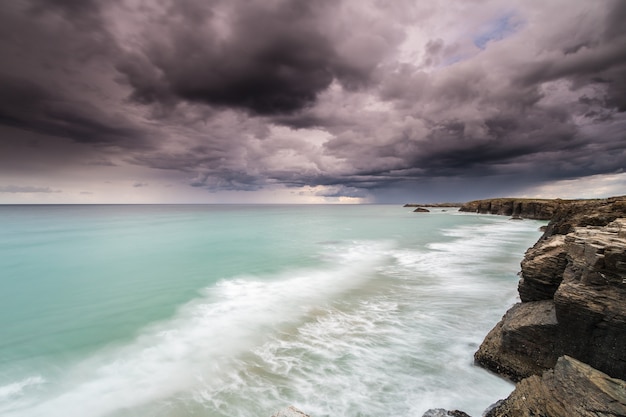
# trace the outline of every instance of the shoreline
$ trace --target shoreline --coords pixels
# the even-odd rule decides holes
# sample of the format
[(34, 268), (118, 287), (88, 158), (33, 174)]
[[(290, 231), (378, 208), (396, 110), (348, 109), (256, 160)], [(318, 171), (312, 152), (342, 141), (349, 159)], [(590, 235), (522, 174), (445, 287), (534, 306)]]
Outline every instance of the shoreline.
[[(510, 395), (490, 406), (482, 415), (486, 417), (622, 417), (626, 415), (626, 270), (626, 195), (604, 199), (563, 200), (503, 198), (473, 201), (459, 205), (441, 204), (404, 204), (409, 207), (456, 207), (462, 212), (511, 216), (513, 220), (523, 219), (550, 220), (547, 226), (542, 227), (543, 235), (526, 252), (522, 260), (518, 291), (521, 301), (510, 308), (484, 339), (474, 357), (474, 364), (516, 384)], [(422, 417), (472, 417), (460, 410), (430, 409)], [(273, 417), (309, 416), (294, 408), (277, 413)]]
[[(478, 200), (464, 204), (460, 211), (484, 213), (542, 219), (550, 213), (550, 221), (541, 237), (526, 253), (522, 261), (518, 291), (521, 301), (507, 311), (500, 322), (487, 334), (475, 355), (475, 364), (517, 384), (510, 396), (492, 405), (483, 415), (487, 417), (503, 417), (544, 415), (553, 417), (586, 416), (626, 416), (626, 336), (626, 196), (603, 199), (581, 200), (550, 200), (504, 199)], [(456, 416), (465, 414), (460, 411), (432, 410), (435, 414), (427, 412), (424, 416)]]

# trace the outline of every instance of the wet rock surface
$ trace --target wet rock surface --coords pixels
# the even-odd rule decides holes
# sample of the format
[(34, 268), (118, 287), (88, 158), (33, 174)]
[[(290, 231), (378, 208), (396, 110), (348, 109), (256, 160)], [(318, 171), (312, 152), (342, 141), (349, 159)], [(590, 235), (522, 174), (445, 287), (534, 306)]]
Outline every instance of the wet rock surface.
[(533, 376), (521, 381), (509, 397), (497, 403), (485, 413), (485, 417), (536, 417), (540, 416), (551, 417), (617, 417), (626, 415), (626, 381), (612, 378), (588, 365), (567, 356), (562, 356), (558, 361), (553, 369), (547, 371), (541, 376)]
[(619, 219), (603, 227), (591, 227), (577, 228), (566, 236), (552, 236), (529, 250), (523, 263), (519, 291), (522, 302), (511, 309), (488, 335), (475, 356), (476, 362), (490, 370), (516, 381), (533, 374), (538, 375), (552, 367), (559, 356), (568, 355), (584, 362), (614, 377), (626, 379), (626, 280), (626, 219)]
[(521, 302), (512, 307), (486, 337), (475, 355), (476, 363), (502, 376), (517, 382), (516, 389), (508, 398), (497, 403), (484, 414), (489, 417), (626, 416), (626, 293), (626, 197), (615, 197), (610, 199), (561, 203), (539, 242), (528, 250), (522, 263), (521, 279), (518, 288)]

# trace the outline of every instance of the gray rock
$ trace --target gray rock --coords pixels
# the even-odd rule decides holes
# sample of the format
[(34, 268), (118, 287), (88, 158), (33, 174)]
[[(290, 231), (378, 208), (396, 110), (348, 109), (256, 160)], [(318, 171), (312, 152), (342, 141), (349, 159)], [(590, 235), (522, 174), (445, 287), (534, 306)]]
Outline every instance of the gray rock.
[(474, 357), (476, 363), (498, 374), (514, 381), (518, 381), (531, 375), (541, 373), (555, 364), (558, 357), (555, 353), (557, 323), (554, 304), (552, 300), (544, 300), (535, 302), (519, 303), (512, 307), (486, 337)]
[(475, 356), (476, 363), (492, 371), (516, 381), (531, 375), (538, 375), (555, 365), (557, 356), (568, 355), (584, 362), (613, 377), (626, 379), (626, 281), (626, 240), (623, 236), (626, 229), (626, 219), (618, 219), (602, 227), (576, 228), (566, 236), (554, 235), (542, 240), (528, 251), (522, 265), (522, 278), (519, 285), (520, 296), (523, 302), (513, 307), (487, 336)]
[(499, 198), (479, 200), (464, 203), (461, 207), (459, 211), (511, 216), (514, 218), (520, 218), (546, 220), (551, 219), (559, 206), (564, 202), (563, 200), (539, 199), (500, 198)]
[(607, 375), (581, 362), (566, 356), (559, 358), (553, 370), (546, 371), (541, 377), (535, 375), (521, 381), (508, 398), (497, 403), (485, 413), (485, 417), (535, 417), (539, 416), (560, 417), (622, 417), (626, 415), (626, 383), (622, 380), (611, 378)]
[(462, 411), (456, 410), (435, 409), (431, 409), (425, 412), (422, 417), (472, 417)]
[(563, 278), (563, 273), (567, 264), (565, 245), (565, 237), (560, 235), (555, 235), (529, 249), (521, 263), (522, 269), (520, 282), (518, 286), (518, 290), (520, 297), (523, 302), (531, 301), (548, 300), (552, 299)]
[(620, 236), (621, 231), (626, 229), (626, 218), (612, 223), (606, 228), (577, 228), (574, 233), (567, 235), (565, 244), (568, 255), (568, 262), (563, 281), (554, 296), (562, 352), (583, 361), (605, 373), (626, 380), (626, 239)]

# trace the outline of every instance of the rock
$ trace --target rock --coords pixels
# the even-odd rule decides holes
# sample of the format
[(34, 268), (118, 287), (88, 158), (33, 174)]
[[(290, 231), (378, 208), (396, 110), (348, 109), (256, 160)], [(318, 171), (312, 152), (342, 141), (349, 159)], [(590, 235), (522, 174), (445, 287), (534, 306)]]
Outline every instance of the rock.
[(552, 417), (622, 417), (626, 415), (626, 382), (611, 377), (577, 360), (567, 356), (559, 358), (553, 370), (549, 370), (540, 377), (535, 375), (521, 381), (509, 397), (497, 403), (485, 413), (485, 417), (537, 417), (541, 416)]
[(430, 409), (425, 412), (421, 417), (472, 417), (464, 412), (457, 410), (453, 410), (451, 411), (443, 409)]
[(513, 306), (486, 337), (475, 355), (476, 363), (498, 374), (517, 382), (516, 390), (505, 400), (501, 400), (484, 412), (486, 417), (609, 417), (626, 416), (626, 256), (626, 196), (605, 199), (572, 201), (558, 200), (534, 201), (534, 205), (520, 206), (515, 199), (480, 200), (468, 203), (460, 211), (466, 211), (528, 217), (524, 211), (538, 218), (554, 208), (554, 217), (545, 228), (543, 235), (524, 257), (518, 290), (522, 302)]
[(484, 214), (491, 214), (511, 216), (514, 218), (522, 218), (544, 220), (548, 220), (552, 218), (560, 204), (566, 200), (536, 199), (500, 198), (495, 199), (477, 200), (465, 203), (461, 207), (458, 211), (467, 212), (472, 212)]
[(564, 278), (554, 297), (562, 352), (585, 362), (601, 371), (618, 378), (626, 380), (626, 240), (621, 233), (626, 230), (626, 219), (620, 219), (603, 228), (578, 228), (566, 236), (565, 243), (568, 259), (568, 264), (563, 274)]
[(626, 196), (621, 196), (605, 199), (583, 200), (560, 200), (564, 203), (558, 206), (542, 238), (546, 238), (553, 235), (558, 234), (564, 235), (574, 231), (574, 227), (599, 226), (605, 226), (617, 219), (626, 217)]
[(521, 264), (522, 270), (518, 290), (520, 297), (523, 302), (544, 300), (552, 299), (563, 278), (563, 273), (567, 264), (564, 236), (553, 236), (528, 250)]
[(557, 322), (554, 303), (551, 299), (533, 302), (518, 303), (508, 311), (499, 323), (487, 335), (474, 357), (476, 363), (490, 370), (515, 382), (534, 374), (540, 374), (555, 364), (557, 358), (555, 351)]
[(424, 207), (445, 208), (458, 208), (462, 206), (462, 203), (448, 202), (445, 202), (441, 203), (428, 203), (424, 204), (414, 203), (410, 203), (404, 204), (403, 208), (404, 207)]
[(496, 373), (516, 381), (534, 374), (538, 375), (552, 367), (559, 356), (568, 355), (584, 362), (613, 377), (626, 379), (626, 281), (626, 240), (623, 236), (626, 229), (626, 219), (619, 219), (603, 227), (576, 228), (566, 236), (554, 235), (541, 241), (527, 252), (522, 264), (521, 279), (518, 288), (522, 303), (513, 307), (487, 336), (475, 356), (476, 363)]
[(296, 408), (292, 406), (288, 407), (288, 408), (281, 410), (275, 414), (274, 414), (270, 417), (309, 417), (309, 416)]
[(415, 212), (426, 213), (430, 212), (430, 210), (420, 207), (419, 207), (412, 211)]

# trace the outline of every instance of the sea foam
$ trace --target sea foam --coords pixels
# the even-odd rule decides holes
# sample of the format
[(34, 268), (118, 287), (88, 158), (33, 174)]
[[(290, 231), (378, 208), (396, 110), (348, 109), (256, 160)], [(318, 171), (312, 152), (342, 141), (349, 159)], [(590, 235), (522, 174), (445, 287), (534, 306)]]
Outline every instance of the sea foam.
[[(523, 252), (538, 236), (538, 222), (509, 222), (504, 218), (470, 215), (459, 216), (434, 212), (425, 217), (403, 216), (390, 219), (390, 208), (356, 207), (347, 212), (328, 208), (317, 218), (317, 208), (309, 214), (315, 225), (304, 229), (300, 210), (265, 208), (273, 223), (263, 230), (256, 211), (250, 209), (249, 223), (237, 233), (230, 230), (245, 220), (241, 211), (229, 223), (214, 221), (200, 233), (194, 234), (206, 214), (194, 212), (193, 218), (180, 220), (175, 229), (179, 246), (194, 236), (193, 245), (177, 247), (177, 261), (183, 252), (212, 255), (211, 262), (221, 262), (214, 249), (228, 244), (228, 270), (247, 256), (258, 256), (238, 273), (211, 277), (211, 263), (191, 263), (188, 273), (196, 266), (208, 277), (199, 294), (168, 317), (138, 328), (133, 338), (115, 339), (107, 346), (52, 363), (49, 368), (34, 366), (11, 380), (2, 379), (0, 414), (7, 417), (72, 416), (90, 417), (173, 416), (234, 417), (267, 416), (291, 403), (315, 417), (332, 416), (420, 415), (430, 407), (458, 408), (478, 416), (490, 403), (509, 394), (511, 385), (472, 365), (472, 355), (483, 337), (515, 298), (516, 275)], [(128, 275), (123, 277), (133, 288), (145, 285), (145, 297), (161, 296), (144, 274), (139, 281)], [(161, 248), (147, 246), (142, 253), (143, 259), (172, 255), (160, 252)], [(173, 275), (164, 283), (169, 291), (190, 277)], [(248, 236), (264, 235), (266, 245), (277, 242), (277, 247), (264, 248)], [(132, 270), (149, 274), (148, 262)], [(237, 245), (221, 240), (238, 235)], [(151, 236), (172, 236), (158, 229)], [(218, 238), (205, 240), (215, 229)], [(249, 265), (256, 265), (269, 271), (260, 272)], [(144, 237), (140, 225), (134, 233)], [(216, 230), (224, 223), (230, 228)], [(257, 262), (263, 254), (270, 258)]]
[(324, 255), (328, 262), (324, 268), (285, 271), (270, 277), (243, 276), (222, 280), (217, 285), (204, 289), (203, 297), (183, 306), (174, 319), (150, 327), (131, 344), (101, 352), (67, 370), (52, 392), (36, 403), (8, 411), (7, 416), (106, 416), (149, 404), (150, 413), (176, 414), (179, 407), (194, 407), (187, 402), (202, 398), (202, 393), (223, 391), (240, 360), (239, 356), (261, 344), (274, 334), (289, 330), (290, 326), (297, 326), (303, 317), (344, 292), (356, 288), (371, 277), (371, 272), (384, 264), (388, 245), (378, 243), (354, 242), (349, 245), (331, 247)]

